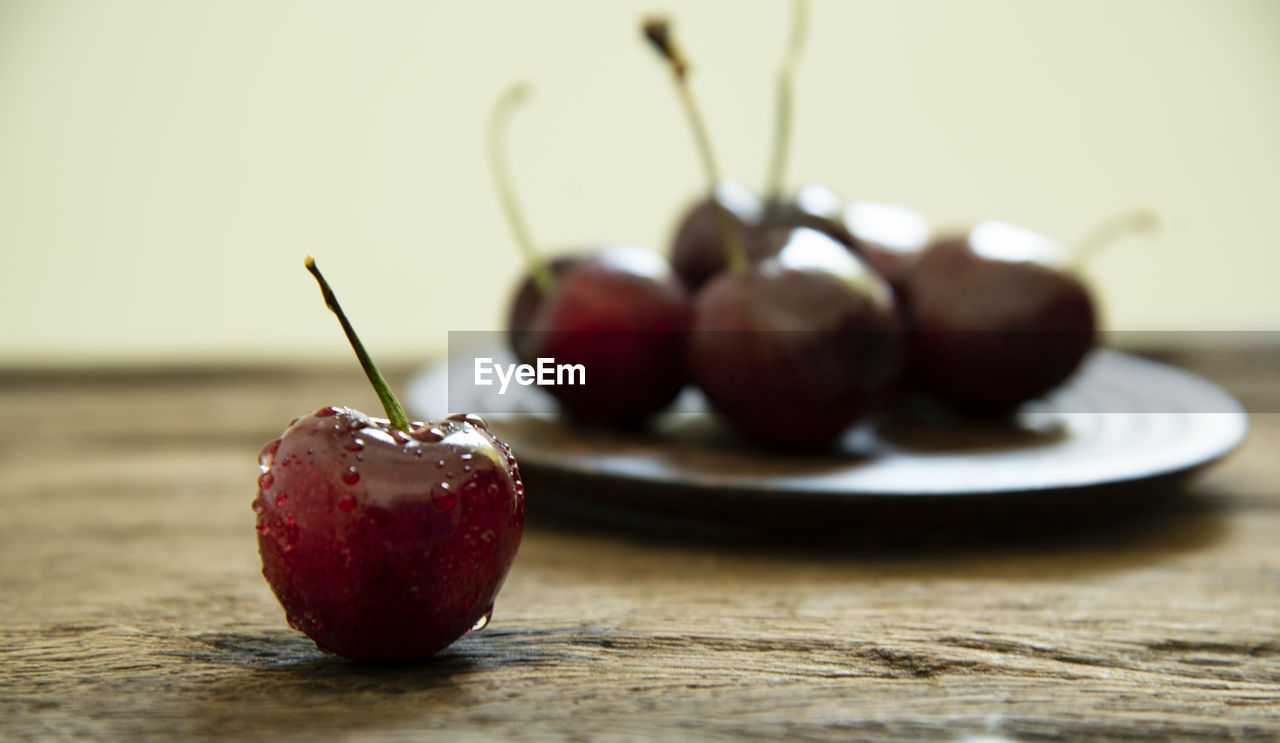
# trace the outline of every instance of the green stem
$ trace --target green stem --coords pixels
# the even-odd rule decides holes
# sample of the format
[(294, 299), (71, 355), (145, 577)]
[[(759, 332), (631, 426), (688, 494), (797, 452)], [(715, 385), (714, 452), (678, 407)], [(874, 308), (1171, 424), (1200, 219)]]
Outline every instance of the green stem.
[(791, 128), (793, 117), (794, 79), (800, 56), (805, 43), (809, 10), (808, 0), (792, 0), (791, 7), (790, 35), (783, 59), (777, 71), (774, 129), (770, 162), (765, 181), (765, 194), (768, 202), (775, 203), (781, 200), (784, 179), (790, 151)]
[(716, 208), (717, 222), (728, 269), (733, 271), (745, 269), (748, 263), (741, 240), (730, 219), (730, 215), (715, 200), (714, 196), (721, 179), (721, 172), (713, 151), (707, 125), (687, 80), (688, 63), (683, 51), (672, 37), (669, 21), (659, 18), (644, 21), (643, 31), (646, 38), (670, 65), (678, 95), (694, 137), (697, 151), (708, 182), (708, 191)]
[(313, 257), (307, 254), (303, 263), (319, 284), (326, 305), (336, 315), (349, 342), (353, 349), (360, 364), (383, 406), (391, 426), (402, 431), (409, 431), (410, 425), (405, 411), (362, 344), (340, 306), (334, 293), (316, 265)]
[(1144, 207), (1137, 207), (1109, 216), (1093, 226), (1088, 232), (1072, 244), (1069, 250), (1071, 264), (1080, 267), (1088, 263), (1105, 249), (1124, 237), (1134, 234), (1145, 234), (1157, 232), (1162, 224), (1159, 214), (1155, 210)]
[(526, 82), (517, 82), (509, 87), (494, 104), (489, 117), (488, 140), (491, 173), (507, 223), (537, 288), (545, 295), (554, 288), (555, 278), (547, 263), (536, 247), (518, 201), (511, 177), (504, 139), (512, 112), (529, 98), (531, 88)]

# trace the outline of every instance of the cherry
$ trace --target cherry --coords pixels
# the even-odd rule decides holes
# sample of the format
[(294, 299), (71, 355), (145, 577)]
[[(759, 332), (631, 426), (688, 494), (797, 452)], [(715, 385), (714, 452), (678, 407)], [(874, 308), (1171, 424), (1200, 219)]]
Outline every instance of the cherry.
[(685, 383), (683, 351), (691, 309), (691, 299), (666, 259), (650, 251), (630, 246), (614, 246), (545, 261), (534, 246), (512, 187), (501, 138), (510, 111), (527, 97), (527, 87), (519, 83), (500, 98), (490, 119), (490, 152), (494, 179), (512, 232), (530, 270), (517, 289), (509, 312), (508, 339), (519, 361), (534, 365), (539, 358), (554, 359), (556, 364), (582, 365), (587, 383), (549, 387), (569, 416), (582, 421), (634, 427), (672, 402)]
[(320, 285), (327, 305), (336, 314), (388, 417), (376, 419), (346, 407), (327, 407), (297, 419), (260, 452), (259, 493), (253, 502), (263, 574), (285, 610), (289, 624), (309, 636), (321, 650), (364, 662), (406, 662), (426, 658), (488, 622), (495, 599), (519, 547), (524, 521), (523, 487), (514, 457), (476, 415), (456, 415), (435, 423), (411, 422), (355, 334), (325, 280), (309, 255), (305, 263)]
[[(691, 290), (697, 290), (727, 267), (723, 233), (728, 229), (741, 246), (747, 262), (755, 262), (768, 258), (778, 242), (770, 239), (770, 232), (805, 226), (821, 231), (851, 247), (854, 240), (841, 222), (840, 199), (822, 186), (806, 186), (792, 198), (783, 197), (782, 186), (789, 153), (794, 75), (804, 43), (808, 12), (807, 0), (793, 0), (790, 37), (777, 74), (774, 135), (764, 200), (760, 199), (740, 182), (713, 179), (708, 196), (692, 204), (679, 220), (672, 246), (672, 262), (677, 272)], [(696, 133), (700, 148), (709, 147), (704, 129)]]
[[(1060, 386), (1077, 368), (1095, 343), (1097, 318), (1093, 300), (1084, 282), (1065, 269), (1070, 251), (1046, 237), (1010, 223), (994, 221), (979, 224), (966, 233), (944, 237), (928, 245), (900, 281), (904, 306), (912, 327), (906, 375), (908, 383), (964, 412), (995, 416)], [(1089, 249), (1116, 238), (1122, 231), (1151, 229), (1156, 221), (1150, 212), (1138, 211), (1121, 214), (1101, 224), (1086, 242)]]
[(691, 291), (696, 291), (716, 275), (725, 270), (726, 262), (722, 234), (722, 221), (735, 233), (734, 239), (745, 248), (752, 243), (752, 235), (762, 218), (763, 206), (755, 195), (744, 185), (735, 181), (724, 181), (714, 185), (711, 195), (692, 204), (679, 220), (671, 250), (671, 261), (677, 274)]
[(902, 324), (889, 287), (870, 267), (829, 236), (807, 227), (773, 233), (783, 244), (774, 256), (745, 270), (725, 272), (713, 279), (697, 297), (689, 350), (690, 376), (712, 404), (745, 438), (771, 449), (800, 450), (828, 447), (839, 434), (871, 408), (896, 379), (905, 345)]
[(856, 250), (856, 240), (843, 220), (843, 204), (841, 199), (827, 187), (815, 184), (810, 184), (802, 187), (789, 199), (776, 194), (767, 199), (757, 233), (765, 244), (755, 250), (753, 254), (765, 258), (770, 247), (767, 235), (774, 230), (807, 227), (824, 233), (849, 249)]
[(569, 416), (584, 422), (633, 427), (671, 403), (685, 384), (684, 346), (691, 315), (691, 300), (665, 258), (651, 251), (627, 246), (606, 248), (565, 263), (551, 294), (538, 296), (524, 322), (513, 312), (511, 331), (514, 352), (522, 363), (533, 364), (540, 358), (554, 359), (557, 364), (580, 364), (585, 369), (586, 384), (549, 387)]
[[(769, 165), (765, 180), (763, 212), (758, 226), (764, 242), (768, 244), (767, 234), (775, 230), (805, 227), (820, 231), (849, 247), (853, 247), (853, 239), (841, 219), (842, 201), (824, 186), (810, 185), (803, 187), (792, 197), (787, 197), (784, 191), (785, 176), (791, 148), (791, 133), (794, 103), (794, 79), (806, 40), (809, 15), (809, 0), (792, 0), (789, 37), (776, 74), (775, 86), (774, 127)], [(754, 252), (761, 258), (767, 247)]]
[(758, 224), (760, 209), (752, 194), (739, 184), (724, 182), (715, 158), (706, 124), (688, 83), (688, 61), (671, 36), (670, 25), (666, 19), (655, 17), (642, 23), (642, 34), (670, 66), (678, 97), (690, 126), (711, 196), (693, 207), (678, 230), (672, 261), (684, 282), (693, 291), (721, 270), (740, 270), (749, 264), (748, 244)]
[[(697, 294), (688, 350), (689, 374), (716, 410), (744, 437), (768, 448), (796, 450), (825, 447), (869, 408), (895, 378), (905, 343), (891, 289), (865, 263), (827, 233), (808, 227), (756, 231), (752, 238), (759, 241), (761, 254), (771, 256), (751, 265), (746, 259), (745, 249), (730, 226), (720, 221), (725, 268)], [(716, 161), (688, 83), (686, 60), (665, 19), (652, 19), (645, 24), (644, 33), (670, 66), (711, 187), (719, 182)]]

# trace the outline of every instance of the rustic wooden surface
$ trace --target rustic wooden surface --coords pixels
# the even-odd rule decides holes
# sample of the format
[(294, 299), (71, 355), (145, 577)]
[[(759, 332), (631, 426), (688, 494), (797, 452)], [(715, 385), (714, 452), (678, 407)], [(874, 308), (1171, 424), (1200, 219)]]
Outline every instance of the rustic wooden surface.
[[(887, 550), (690, 541), (612, 532), (548, 518), (529, 494), (530, 528), (490, 626), (419, 667), (367, 668), (322, 654), (284, 623), (283, 613), (259, 574), (252, 512), (257, 450), (296, 415), (333, 402), (377, 409), (357, 370), (230, 369), (218, 371), (0, 373), (0, 403), (7, 414), (0, 449), (0, 739), (253, 739), (646, 740), (1280, 740), (1280, 462), (1280, 413), (1256, 413), (1245, 449), (1155, 509), (1116, 524), (1019, 542), (943, 548), (909, 544)], [(1263, 352), (1197, 362), (1256, 410), (1275, 411), (1277, 354)]]

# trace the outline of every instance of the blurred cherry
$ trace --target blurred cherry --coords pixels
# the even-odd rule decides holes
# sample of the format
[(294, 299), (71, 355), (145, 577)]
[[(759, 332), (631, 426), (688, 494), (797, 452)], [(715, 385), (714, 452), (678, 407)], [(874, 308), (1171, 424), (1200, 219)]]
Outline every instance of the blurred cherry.
[(507, 221), (530, 270), (517, 287), (509, 312), (508, 341), (519, 362), (534, 365), (546, 358), (558, 365), (580, 365), (585, 371), (585, 384), (558, 384), (547, 388), (571, 417), (588, 422), (634, 426), (672, 402), (685, 382), (683, 350), (690, 314), (690, 297), (665, 258), (653, 252), (629, 246), (612, 246), (546, 260), (536, 248), (519, 206), (507, 167), (503, 138), (510, 112), (528, 96), (528, 87), (517, 83), (497, 101), (490, 119), (489, 143), (493, 176)]

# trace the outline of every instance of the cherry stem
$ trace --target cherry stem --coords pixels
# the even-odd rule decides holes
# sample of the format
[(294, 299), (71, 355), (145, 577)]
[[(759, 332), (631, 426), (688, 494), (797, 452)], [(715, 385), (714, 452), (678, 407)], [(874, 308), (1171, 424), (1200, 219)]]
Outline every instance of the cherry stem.
[(488, 135), (488, 145), (491, 173), (508, 226), (523, 257), (537, 289), (545, 295), (554, 289), (555, 279), (547, 263), (536, 247), (518, 201), (512, 179), (504, 139), (512, 112), (529, 99), (532, 89), (528, 83), (521, 81), (511, 85), (495, 102), (489, 116)]
[(410, 425), (405, 411), (359, 339), (340, 306), (334, 293), (316, 265), (313, 257), (308, 254), (304, 260), (304, 264), (309, 272), (314, 276), (319, 285), (327, 307), (336, 315), (349, 342), (354, 351), (359, 362), (383, 406), (391, 426), (405, 432), (410, 431)]
[(1077, 267), (1085, 265), (1106, 249), (1124, 237), (1136, 234), (1140, 235), (1158, 232), (1162, 225), (1162, 220), (1155, 210), (1144, 207), (1137, 207), (1109, 216), (1096, 224), (1070, 246), (1071, 263)]
[(782, 61), (778, 68), (776, 80), (775, 117), (771, 156), (765, 182), (765, 194), (768, 201), (774, 203), (781, 200), (785, 173), (790, 152), (791, 128), (793, 117), (794, 80), (801, 53), (806, 40), (809, 12), (809, 0), (791, 0), (790, 34)]
[(708, 184), (709, 193), (711, 194), (728, 269), (732, 271), (745, 269), (748, 264), (741, 241), (730, 220), (730, 214), (713, 198), (721, 179), (720, 170), (714, 154), (705, 120), (688, 83), (688, 61), (682, 49), (676, 42), (671, 32), (670, 23), (664, 18), (652, 18), (644, 21), (642, 27), (645, 38), (653, 45), (670, 66), (678, 95), (694, 137), (696, 146)]

